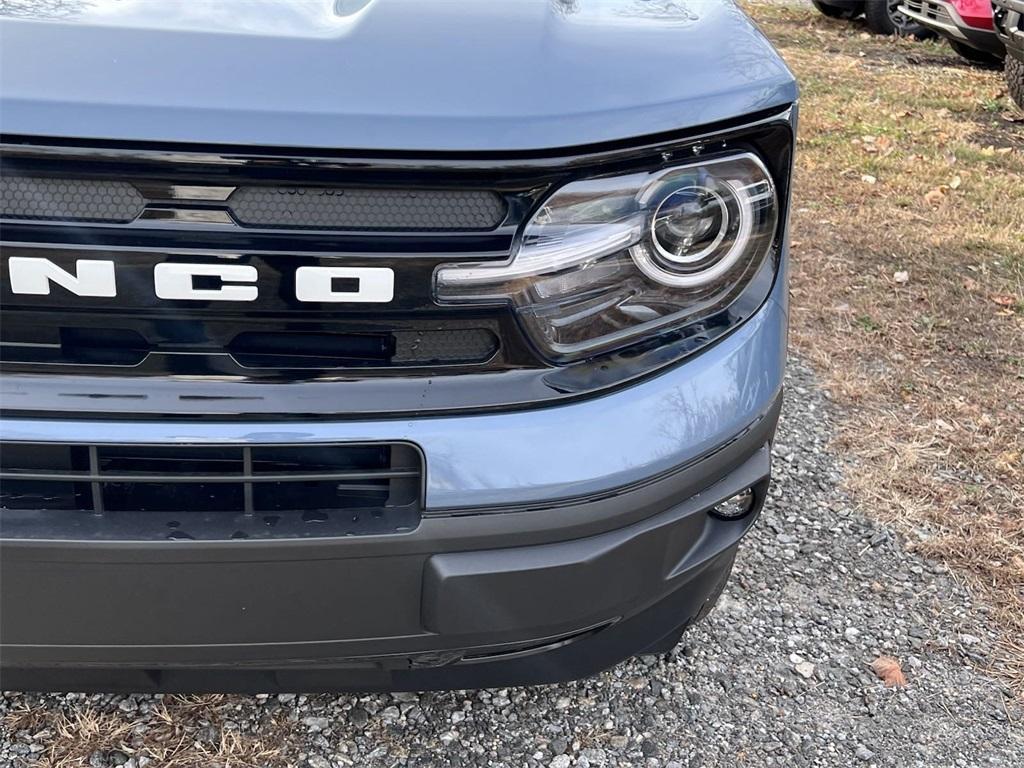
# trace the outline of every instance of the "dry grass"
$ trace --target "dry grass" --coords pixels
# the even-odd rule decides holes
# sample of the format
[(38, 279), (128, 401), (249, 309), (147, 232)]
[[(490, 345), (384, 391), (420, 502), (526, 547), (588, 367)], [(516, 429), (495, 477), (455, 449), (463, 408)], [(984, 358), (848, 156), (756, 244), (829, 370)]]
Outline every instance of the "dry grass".
[(849, 468), (849, 485), (870, 512), (896, 525), (916, 550), (949, 562), (994, 609), (1006, 632), (998, 669), (1024, 694), (1024, 507), (1024, 118), (1007, 99), (1000, 72), (965, 66), (943, 43), (890, 40), (867, 35), (859, 25), (828, 20), (808, 8), (756, 2), (745, 3), (793, 68), (802, 84), (801, 123), (795, 188), (792, 341), (795, 350), (815, 364), (835, 399), (844, 407), (839, 446), (857, 459)]
[(36, 768), (76, 768), (89, 765), (93, 753), (121, 752), (125, 757), (146, 758), (151, 768), (262, 768), (290, 763), (289, 757), (300, 750), (290, 742), (296, 731), (282, 710), (267, 716), (257, 732), (243, 732), (231, 721), (231, 713), (239, 702), (235, 696), (164, 696), (146, 713), (103, 710), (80, 706), (63, 709), (28, 707), (10, 712), (0, 724), (9, 733), (24, 731), (36, 734), (45, 729), (50, 737), (41, 740), (47, 748), (28, 764)]

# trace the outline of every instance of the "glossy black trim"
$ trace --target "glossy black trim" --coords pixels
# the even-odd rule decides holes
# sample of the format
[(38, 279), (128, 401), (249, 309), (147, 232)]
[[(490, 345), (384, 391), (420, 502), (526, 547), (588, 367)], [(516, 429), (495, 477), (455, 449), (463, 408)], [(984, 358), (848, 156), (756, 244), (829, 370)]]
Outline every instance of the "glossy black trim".
[(0, 144), (5, 144), (4, 151), (38, 155), (76, 156), (81, 158), (112, 159), (120, 154), (133, 158), (165, 159), (177, 163), (194, 162), (196, 153), (216, 156), (218, 163), (234, 165), (269, 157), (277, 161), (301, 156), (321, 166), (332, 160), (338, 168), (378, 169), (382, 166), (420, 171), (434, 168), (447, 170), (526, 170), (547, 167), (561, 168), (598, 159), (611, 163), (622, 156), (673, 150), (677, 144), (712, 139), (717, 141), (768, 123), (791, 120), (793, 107), (789, 105), (741, 115), (728, 120), (716, 121), (682, 131), (670, 131), (599, 143), (509, 151), (435, 152), (384, 150), (319, 149), (314, 151), (306, 147), (262, 147), (164, 142), (131, 142), (108, 140), (44, 137), (0, 132)]

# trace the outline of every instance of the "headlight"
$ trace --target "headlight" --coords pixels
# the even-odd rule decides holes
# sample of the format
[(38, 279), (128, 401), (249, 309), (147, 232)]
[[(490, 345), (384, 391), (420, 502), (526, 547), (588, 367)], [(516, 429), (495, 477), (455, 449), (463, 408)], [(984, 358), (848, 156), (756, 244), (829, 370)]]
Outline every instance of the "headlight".
[(556, 190), (527, 224), (512, 259), (506, 262), (445, 265), (436, 270), (435, 293), (441, 303), (511, 303), (526, 333), (549, 360), (564, 363), (630, 344), (665, 328), (697, 323), (724, 309), (740, 295), (772, 249), (778, 216), (777, 194), (768, 171), (754, 154), (741, 154), (657, 171), (575, 181)]

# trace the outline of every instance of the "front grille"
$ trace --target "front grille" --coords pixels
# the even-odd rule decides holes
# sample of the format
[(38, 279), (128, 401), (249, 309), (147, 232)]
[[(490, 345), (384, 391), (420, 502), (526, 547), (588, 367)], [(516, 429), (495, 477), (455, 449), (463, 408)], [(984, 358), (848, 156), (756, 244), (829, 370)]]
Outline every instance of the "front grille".
[(46, 538), (48, 529), (79, 538), (138, 540), (288, 538), (398, 533), (416, 528), (421, 514), (422, 462), (418, 450), (407, 444), (343, 444), (300, 446), (192, 445), (178, 446), (0, 443), (0, 511), (4, 538)]
[[(0, 259), (0, 362), (5, 372), (132, 378), (186, 376), (213, 382), (314, 381), (342, 376), (407, 378), (544, 368), (507, 307), (485, 309), (440, 306), (433, 298), (433, 274), (439, 265), (459, 260), (508, 259), (517, 229), (546, 188), (534, 179), (516, 182), (493, 170), (473, 172), (441, 168), (395, 171), (371, 161), (344, 163), (300, 157), (222, 156), (204, 152), (150, 153), (142, 149), (114, 152), (4, 144), (0, 156), (0, 213), (3, 219)], [(354, 300), (364, 285), (359, 277), (332, 277), (328, 299), (314, 299), (298, 288), (300, 270), (379, 270), (390, 269), (393, 294), (389, 300)], [(191, 296), (172, 300), (158, 294), (157, 268), (174, 262), (192, 265)], [(209, 296), (226, 287), (221, 277), (201, 271), (242, 264), (253, 275), (245, 287), (256, 298), (219, 300)], [(82, 260), (104, 263), (103, 290), (85, 290), (76, 281)], [(31, 293), (11, 279), (12, 264), (35, 275)]]
[(953, 24), (953, 19), (946, 5), (942, 3), (934, 2), (930, 0), (905, 0), (904, 4), (907, 8), (910, 11), (940, 23), (949, 24)]

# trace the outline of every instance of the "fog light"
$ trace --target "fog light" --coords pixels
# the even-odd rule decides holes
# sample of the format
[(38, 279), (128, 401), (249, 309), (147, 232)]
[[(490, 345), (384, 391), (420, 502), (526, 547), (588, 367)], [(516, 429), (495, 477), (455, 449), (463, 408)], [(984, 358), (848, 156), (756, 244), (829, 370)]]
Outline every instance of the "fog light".
[(722, 519), (731, 520), (741, 518), (750, 512), (754, 505), (754, 494), (752, 488), (748, 488), (718, 504), (710, 510), (711, 514)]

